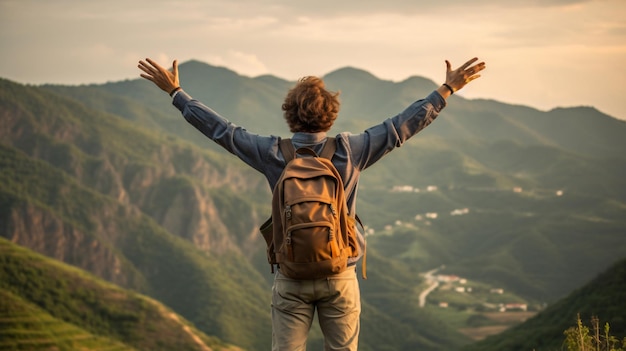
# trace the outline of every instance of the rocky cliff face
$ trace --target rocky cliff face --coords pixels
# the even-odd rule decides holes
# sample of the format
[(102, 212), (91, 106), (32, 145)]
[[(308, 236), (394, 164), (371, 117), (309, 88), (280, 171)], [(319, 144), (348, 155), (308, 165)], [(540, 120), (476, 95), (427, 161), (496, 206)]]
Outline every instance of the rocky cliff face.
[[(14, 206), (3, 220), (5, 226), (2, 235), (13, 242), (45, 255), (75, 266), (80, 267), (104, 279), (119, 285), (141, 291), (146, 289), (146, 283), (138, 272), (126, 262), (124, 257), (108, 242), (90, 232), (86, 232), (64, 221), (50, 212), (27, 203), (21, 203)], [(101, 225), (100, 234), (113, 232), (110, 227), (108, 231), (105, 225)]]
[[(237, 227), (240, 233), (230, 233), (224, 219), (236, 215), (217, 207), (212, 192), (217, 189), (235, 194), (267, 194), (269, 200), (269, 190), (263, 178), (233, 162), (225, 162), (222, 156), (205, 152), (158, 134), (152, 135), (115, 116), (86, 109), (82, 105), (42, 90), (5, 83), (0, 100), (0, 134), (3, 144), (11, 146), (64, 172), (83, 187), (101, 194), (116, 203), (99, 208), (97, 213), (90, 214), (91, 229), (78, 228), (47, 209), (26, 203), (11, 207), (3, 235), (15, 242), (57, 259), (86, 269), (101, 277), (124, 286), (138, 288), (144, 283), (136, 280), (131, 268), (124, 269), (122, 259), (113, 248), (126, 229), (119, 226), (113, 218), (116, 211), (144, 213), (169, 232), (194, 243), (199, 249), (216, 254), (232, 251), (248, 253), (257, 249), (255, 240), (260, 222), (253, 205), (247, 205), (253, 216), (240, 216)], [(26, 105), (20, 104), (25, 98), (32, 103)], [(56, 196), (67, 196), (61, 190)]]

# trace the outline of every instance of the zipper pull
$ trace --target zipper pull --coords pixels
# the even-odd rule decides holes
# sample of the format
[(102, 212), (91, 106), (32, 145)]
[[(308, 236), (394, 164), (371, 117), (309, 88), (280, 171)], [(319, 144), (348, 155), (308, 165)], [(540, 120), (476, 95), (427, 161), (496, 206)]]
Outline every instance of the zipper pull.
[(286, 218), (287, 220), (291, 220), (292, 216), (292, 214), (291, 205), (286, 205), (285, 210), (286, 214)]
[(290, 261), (294, 261), (294, 256), (292, 243), (291, 236), (291, 232), (290, 230), (287, 234), (287, 236), (285, 239), (285, 243), (287, 246), (287, 254)]

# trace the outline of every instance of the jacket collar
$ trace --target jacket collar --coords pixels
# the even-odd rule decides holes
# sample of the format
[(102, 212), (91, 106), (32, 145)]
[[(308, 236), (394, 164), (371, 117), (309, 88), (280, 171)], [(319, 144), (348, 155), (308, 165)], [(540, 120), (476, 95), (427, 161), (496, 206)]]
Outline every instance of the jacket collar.
[(299, 132), (295, 132), (292, 137), (292, 141), (300, 144), (304, 144), (311, 145), (319, 143), (325, 140), (327, 136), (326, 132), (309, 133)]

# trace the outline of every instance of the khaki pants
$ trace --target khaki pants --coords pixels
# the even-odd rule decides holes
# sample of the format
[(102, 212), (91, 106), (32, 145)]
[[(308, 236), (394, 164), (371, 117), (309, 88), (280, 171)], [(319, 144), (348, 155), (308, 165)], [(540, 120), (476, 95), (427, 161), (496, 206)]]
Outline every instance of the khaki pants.
[(350, 267), (344, 272), (328, 278), (313, 280), (294, 280), (286, 277), (277, 271), (272, 292), (272, 351), (306, 351), (307, 336), (317, 308), (319, 324), (324, 335), (325, 351), (357, 351), (360, 322), (359, 323), (361, 309), (359, 285), (354, 267)]

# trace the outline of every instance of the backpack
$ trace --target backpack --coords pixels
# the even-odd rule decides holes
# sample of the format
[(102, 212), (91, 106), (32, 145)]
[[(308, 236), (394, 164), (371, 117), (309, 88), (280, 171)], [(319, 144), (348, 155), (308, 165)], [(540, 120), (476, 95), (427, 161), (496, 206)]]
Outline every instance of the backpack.
[(272, 208), (272, 215), (260, 228), (267, 245), (267, 257), (273, 274), (274, 265), (278, 265), (282, 274), (293, 279), (319, 279), (343, 272), (347, 267), (348, 257), (357, 257), (359, 251), (355, 223), (357, 218), (348, 215), (343, 183), (340, 175), (330, 160), (336, 151), (335, 138), (328, 138), (319, 156), (310, 148), (295, 149), (290, 139), (281, 139), (279, 146), (287, 163), (273, 191)]

